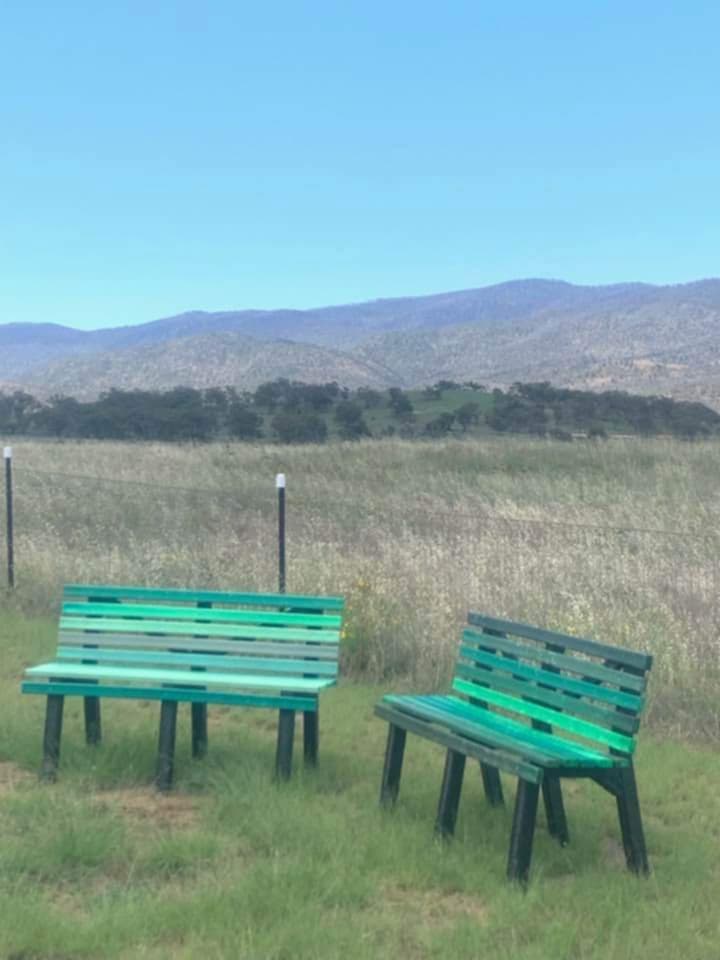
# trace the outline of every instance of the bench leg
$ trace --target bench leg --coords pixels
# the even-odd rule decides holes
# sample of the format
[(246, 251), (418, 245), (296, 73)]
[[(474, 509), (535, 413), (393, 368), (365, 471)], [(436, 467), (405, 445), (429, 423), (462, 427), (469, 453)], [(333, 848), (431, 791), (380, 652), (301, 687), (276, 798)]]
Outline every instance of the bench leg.
[(305, 765), (316, 766), (318, 759), (319, 735), (319, 704), (316, 700), (316, 707), (315, 711), (304, 711), (303, 716), (303, 733), (304, 761)]
[(86, 744), (94, 746), (99, 745), (101, 741), (101, 715), (100, 698), (96, 697), (84, 697), (84, 718), (85, 724)]
[(466, 759), (465, 755), (448, 748), (435, 827), (436, 832), (444, 837), (450, 837), (454, 832), (461, 792)]
[(161, 705), (156, 779), (157, 788), (162, 791), (167, 791), (171, 788), (173, 779), (177, 713), (177, 701), (162, 700)]
[(550, 835), (558, 840), (562, 847), (569, 843), (569, 834), (562, 793), (560, 778), (546, 774), (542, 783), (542, 790), (548, 828)]
[(525, 885), (528, 879), (539, 795), (539, 785), (519, 778), (514, 813), (507, 868), (507, 876), (509, 880), (518, 882)]
[(192, 757), (197, 758), (203, 757), (207, 753), (208, 741), (207, 714), (207, 704), (203, 703), (191, 703), (191, 735)]
[(630, 870), (636, 873), (649, 874), (649, 867), (634, 770), (632, 765), (617, 770), (618, 785), (617, 805), (624, 849), (627, 865)]
[(491, 806), (503, 806), (504, 804), (502, 785), (498, 769), (487, 764), (481, 762), (480, 765), (483, 784), (485, 795), (488, 802)]
[(398, 795), (403, 763), (407, 733), (406, 729), (390, 724), (389, 725), (384, 764), (381, 784), (380, 803), (385, 806), (394, 804)]
[(287, 780), (291, 776), (295, 726), (295, 710), (280, 709), (279, 714), (276, 759), (276, 777), (280, 780)]
[(64, 696), (52, 694), (47, 696), (46, 713), (43, 742), (43, 757), (40, 775), (42, 780), (52, 782), (56, 780), (59, 760), (63, 718)]

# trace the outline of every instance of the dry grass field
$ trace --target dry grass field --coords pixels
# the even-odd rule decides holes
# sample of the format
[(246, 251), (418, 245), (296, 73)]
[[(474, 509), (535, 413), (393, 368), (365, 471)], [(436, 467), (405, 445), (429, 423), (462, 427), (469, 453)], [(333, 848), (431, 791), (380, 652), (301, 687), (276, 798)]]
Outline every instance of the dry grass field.
[(64, 580), (273, 589), (277, 581), (275, 473), (287, 473), (289, 590), (340, 593), (348, 598), (349, 610), (344, 647), (345, 674), (373, 681), (406, 680), (427, 690), (441, 685), (449, 675), (460, 626), (468, 607), (647, 650), (656, 655), (648, 720), (656, 729), (713, 740), (720, 735), (720, 615), (717, 602), (720, 559), (720, 445), (657, 440), (564, 443), (516, 438), (480, 441), (408, 442), (395, 440), (291, 448), (267, 445), (136, 445), (84, 442), (21, 442), (15, 444), (17, 590), (10, 603), (32, 614), (54, 612)]

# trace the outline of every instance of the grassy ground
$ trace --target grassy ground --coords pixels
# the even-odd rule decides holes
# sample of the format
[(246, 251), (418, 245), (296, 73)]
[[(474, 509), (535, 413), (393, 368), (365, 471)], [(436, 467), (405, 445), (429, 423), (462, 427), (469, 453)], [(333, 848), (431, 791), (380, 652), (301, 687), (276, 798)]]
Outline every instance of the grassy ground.
[(441, 749), (410, 740), (400, 801), (393, 814), (378, 810), (377, 794), (385, 730), (372, 716), (372, 705), (384, 688), (347, 683), (323, 697), (320, 769), (310, 773), (299, 768), (292, 782), (278, 787), (271, 782), (275, 718), (269, 711), (213, 710), (210, 715), (210, 755), (202, 762), (190, 760), (188, 709), (181, 713), (177, 791), (165, 798), (151, 790), (158, 705), (104, 704), (105, 743), (96, 751), (83, 746), (80, 703), (67, 709), (60, 781), (52, 787), (37, 784), (43, 707), (41, 698), (19, 696), (18, 682), (24, 666), (50, 654), (54, 643), (54, 622), (5, 612), (0, 624), (0, 956), (9, 960), (93, 958), (278, 958), (468, 958), (483, 956), (511, 960), (634, 960), (639, 956), (709, 960), (718, 956), (720, 867), (720, 758), (716, 750), (647, 733), (640, 740), (637, 768), (653, 875), (643, 881), (625, 872), (613, 801), (596, 786), (571, 783), (566, 790), (572, 845), (561, 850), (547, 837), (542, 816), (536, 841), (532, 884), (524, 895), (503, 880), (511, 813), (486, 807), (477, 770), (469, 766), (456, 839), (448, 845), (432, 839), (432, 824), (442, 768)]

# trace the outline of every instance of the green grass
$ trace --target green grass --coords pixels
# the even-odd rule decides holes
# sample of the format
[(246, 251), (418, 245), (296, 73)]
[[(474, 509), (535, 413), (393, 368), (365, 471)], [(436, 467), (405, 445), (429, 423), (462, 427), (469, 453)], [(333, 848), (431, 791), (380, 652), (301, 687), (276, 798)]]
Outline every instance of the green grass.
[[(276, 717), (269, 711), (213, 710), (210, 714), (210, 751), (205, 761), (190, 760), (188, 710), (181, 710), (177, 764), (177, 789), (167, 798), (151, 791), (158, 716), (157, 705), (104, 703), (105, 743), (97, 750), (84, 746), (80, 703), (67, 703), (59, 782), (41, 786), (34, 777), (40, 758), (43, 700), (18, 693), (22, 668), (50, 654), (55, 643), (55, 622), (6, 612), (0, 624), (0, 957), (19, 958), (252, 958), (258, 960), (493, 957), (502, 960), (635, 960), (638, 956), (708, 960), (717, 956), (720, 928), (717, 893), (720, 888), (720, 755), (713, 749), (646, 733), (639, 738), (637, 769), (653, 874), (645, 881), (625, 872), (613, 800), (593, 784), (569, 783), (566, 798), (572, 841), (564, 850), (550, 841), (540, 816), (531, 884), (525, 895), (503, 881), (511, 811), (488, 809), (482, 795), (479, 771), (469, 766), (455, 841), (446, 845), (433, 838), (432, 827), (442, 768), (442, 750), (410, 738), (400, 800), (394, 813), (380, 811), (376, 799), (386, 730), (372, 715), (372, 705), (387, 687), (345, 684), (323, 696), (320, 769), (306, 773), (299, 764), (292, 782), (278, 786), (271, 781)], [(512, 797), (512, 782), (505, 778), (506, 796)]]

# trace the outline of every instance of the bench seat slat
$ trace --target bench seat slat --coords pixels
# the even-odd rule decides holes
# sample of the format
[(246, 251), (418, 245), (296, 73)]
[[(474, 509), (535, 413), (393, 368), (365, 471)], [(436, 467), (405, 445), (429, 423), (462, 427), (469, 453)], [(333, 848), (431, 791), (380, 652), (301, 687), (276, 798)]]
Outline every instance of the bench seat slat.
[(21, 683), (21, 692), (29, 694), (75, 696), (158, 701), (195, 702), (210, 704), (295, 710), (314, 713), (317, 709), (317, 700), (313, 697), (291, 696), (277, 696), (226, 691), (209, 691), (200, 689), (178, 688), (160, 688), (51, 681), (47, 682), (27, 681)]
[(64, 598), (86, 597), (162, 601), (176, 601), (192, 603), (214, 603), (278, 607), (285, 610), (289, 607), (308, 610), (333, 610), (342, 611), (344, 607), (344, 598), (336, 596), (318, 596), (287, 594), (269, 594), (249, 592), (237, 593), (213, 590), (193, 590), (170, 588), (153, 588), (116, 585), (67, 584), (64, 588)]
[(508, 638), (466, 629), (463, 633), (463, 641), (486, 649), (499, 650), (518, 657), (552, 665), (559, 669), (624, 688), (639, 692), (644, 690), (646, 683), (645, 678), (608, 667), (581, 658), (549, 651), (542, 647), (533, 647)]
[[(220, 686), (253, 689), (286, 689), (294, 691), (317, 691), (334, 684), (334, 679), (322, 679), (225, 673), (214, 671), (195, 671), (180, 669), (165, 669), (118, 667), (104, 665), (67, 663), (54, 661), (26, 669), (26, 677), (68, 678), (150, 682), (176, 684), (191, 684), (197, 686)], [(91, 657), (93, 651), (87, 651)]]
[(531, 744), (543, 750), (550, 750), (576, 764), (581, 759), (594, 765), (601, 761), (614, 759), (611, 755), (594, 746), (567, 739), (554, 733), (550, 733), (530, 726), (524, 722), (471, 703), (452, 694), (441, 698), (446, 701), (444, 709), (513, 738), (517, 748), (523, 745)]
[(181, 623), (150, 619), (139, 620), (81, 617), (60, 617), (60, 631), (72, 630), (91, 631), (98, 634), (120, 632), (132, 634), (150, 634), (166, 636), (185, 636), (236, 637), (240, 639), (260, 639), (286, 641), (311, 640), (315, 643), (338, 644), (340, 631), (332, 630), (253, 626), (249, 625)]
[(451, 687), (458, 692), (495, 705), (503, 709), (547, 723), (581, 737), (599, 742), (630, 754), (634, 751), (635, 745), (633, 738), (603, 728), (591, 723), (568, 715), (497, 691), (471, 682), (455, 679)]
[(482, 762), (489, 763), (510, 774), (517, 775), (529, 781), (538, 783), (542, 781), (543, 772), (541, 768), (514, 754), (497, 748), (481, 744), (428, 721), (420, 719), (400, 710), (392, 709), (388, 704), (381, 702), (376, 705), (374, 711), (378, 717), (404, 729), (418, 734), (451, 749), (462, 752)]
[(528, 639), (544, 644), (560, 645), (567, 649), (601, 659), (615, 662), (624, 666), (639, 670), (644, 673), (650, 670), (652, 663), (652, 656), (641, 652), (600, 643), (596, 641), (556, 632), (471, 611), (468, 615), (468, 622), (474, 625)]
[(600, 701), (635, 712), (640, 712), (644, 705), (644, 697), (595, 684), (547, 670), (506, 657), (499, 657), (481, 650), (461, 645), (459, 657), (496, 669), (502, 670), (538, 683), (545, 683), (570, 693)]
[(73, 602), (64, 602), (62, 608), (63, 616), (102, 617), (118, 618), (118, 616), (168, 620), (192, 621), (206, 623), (225, 622), (229, 623), (323, 628), (328, 629), (339, 629), (343, 620), (340, 616), (287, 612), (258, 609), (199, 608), (195, 606), (177, 606), (153, 604)]
[(475, 708), (456, 698), (442, 695), (400, 696), (389, 695), (383, 698), (382, 702), (425, 719), (434, 721), (459, 732), (470, 739), (496, 746), (508, 750), (529, 761), (544, 767), (594, 767), (609, 768), (616, 764), (615, 758), (608, 755), (536, 730), (479, 708)]
[[(481, 685), (486, 685), (493, 689), (551, 708), (555, 708), (567, 713), (590, 721), (602, 726), (632, 734), (640, 727), (638, 717), (619, 713), (610, 709), (593, 705), (562, 692), (551, 691), (528, 680), (514, 678), (505, 673), (501, 673), (459, 663), (456, 668), (456, 676)], [(478, 693), (478, 698), (482, 700), (482, 694)], [(506, 665), (514, 662), (506, 660)]]
[(338, 646), (330, 644), (290, 643), (212, 639), (201, 638), (196, 635), (185, 637), (164, 637), (142, 635), (114, 634), (96, 634), (74, 631), (63, 631), (60, 637), (61, 643), (69, 645), (85, 646), (89, 649), (106, 649), (117, 648), (157, 650), (175, 650), (191, 652), (201, 647), (203, 651), (210, 653), (227, 653), (259, 655), (274, 657), (311, 657), (320, 661), (338, 661)]
[(80, 661), (91, 659), (100, 663), (111, 663), (131, 665), (180, 665), (227, 670), (247, 670), (266, 673), (295, 674), (311, 673), (326, 676), (335, 676), (338, 670), (337, 662), (333, 662), (280, 658), (238, 657), (231, 654), (182, 653), (167, 650), (153, 651), (137, 649), (101, 649), (78, 646), (59, 646), (57, 653), (58, 661)]

